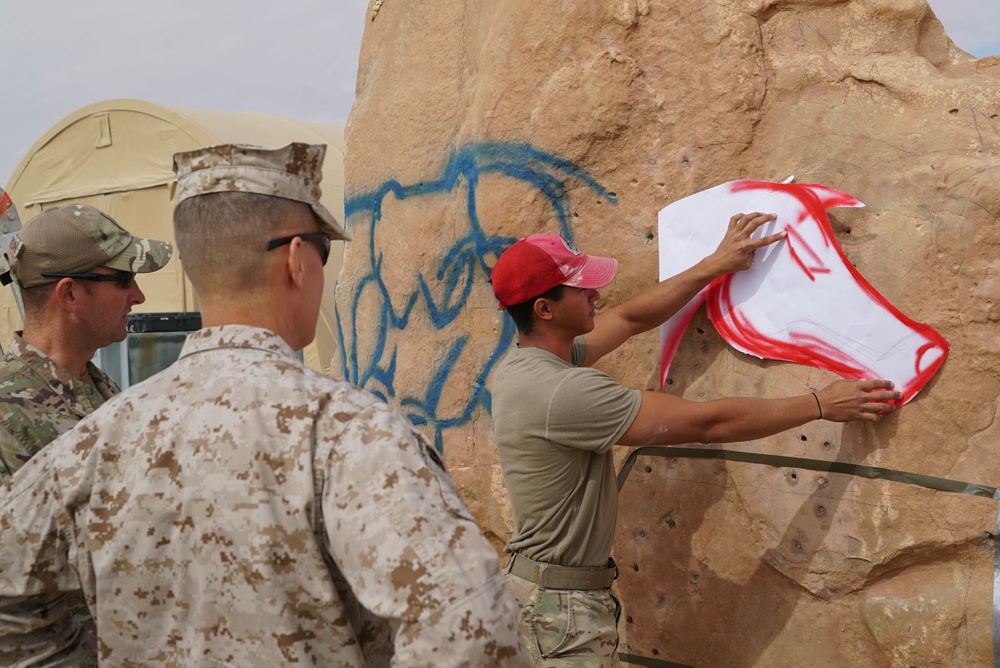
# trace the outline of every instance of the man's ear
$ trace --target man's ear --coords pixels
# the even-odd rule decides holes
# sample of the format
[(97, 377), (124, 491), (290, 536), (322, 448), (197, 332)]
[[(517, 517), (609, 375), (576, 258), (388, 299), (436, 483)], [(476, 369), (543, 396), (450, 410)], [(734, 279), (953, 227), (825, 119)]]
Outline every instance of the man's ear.
[(542, 320), (551, 320), (553, 316), (549, 300), (545, 298), (538, 298), (533, 303), (532, 308), (535, 318)]
[(81, 307), (80, 298), (84, 290), (83, 286), (70, 278), (62, 278), (55, 284), (51, 294), (50, 299), (55, 301), (60, 307), (68, 312), (74, 313)]
[(286, 270), (290, 281), (295, 287), (300, 289), (304, 286), (306, 267), (304, 253), (304, 242), (301, 238), (297, 237), (289, 243), (286, 262)]

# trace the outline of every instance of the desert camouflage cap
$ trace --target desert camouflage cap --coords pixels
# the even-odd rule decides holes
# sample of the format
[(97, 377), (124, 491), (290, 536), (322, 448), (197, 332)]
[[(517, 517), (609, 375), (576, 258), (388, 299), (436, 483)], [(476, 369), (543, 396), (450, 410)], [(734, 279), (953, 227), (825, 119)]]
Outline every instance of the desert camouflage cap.
[(218, 145), (174, 154), (174, 167), (177, 177), (176, 205), (188, 198), (211, 193), (236, 191), (260, 194), (294, 200), (308, 204), (323, 223), (324, 229), (332, 239), (351, 240), (350, 236), (339, 222), (320, 202), (322, 192), (319, 184), (322, 179), (322, 168), (327, 146), (302, 143), (291, 143), (280, 148), (235, 144)]
[(86, 273), (100, 266), (136, 273), (147, 273), (159, 270), (170, 260), (173, 246), (168, 242), (135, 237), (104, 212), (92, 206), (80, 204), (70, 204), (46, 210), (31, 218), (19, 232), (11, 237), (8, 247), (3, 250), (13, 274), (21, 286), (27, 288), (55, 282), (60, 278), (42, 276), (41, 273)]

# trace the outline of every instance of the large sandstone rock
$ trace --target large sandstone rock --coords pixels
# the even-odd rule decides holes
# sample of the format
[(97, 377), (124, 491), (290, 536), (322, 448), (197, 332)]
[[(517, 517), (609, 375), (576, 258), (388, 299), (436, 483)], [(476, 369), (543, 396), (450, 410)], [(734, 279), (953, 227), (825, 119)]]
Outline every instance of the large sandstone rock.
[[(614, 305), (657, 279), (656, 211), (675, 199), (735, 178), (819, 182), (853, 194), (868, 207), (834, 211), (831, 219), (847, 257), (902, 312), (937, 329), (952, 342), (950, 357), (936, 378), (905, 409), (874, 426), (819, 423), (734, 448), (887, 467), (990, 485), (1000, 482), (1000, 354), (1000, 57), (975, 60), (953, 46), (924, 0), (760, 0), (583, 2), (389, 0), (377, 2), (362, 45), (357, 98), (347, 130), (347, 215), (353, 233), (336, 293), (341, 349), (333, 364), (346, 377), (399, 406), (436, 441), (486, 535), (500, 548), (509, 533), (510, 518), (489, 422), (488, 374), (514, 337), (492, 296), (487, 277), (498, 252), (511, 239), (538, 231), (563, 231), (588, 251), (620, 258), (620, 277), (603, 295)], [(615, 556), (621, 566), (623, 652), (700, 666), (974, 666), (991, 664), (995, 501), (836, 474), (707, 460), (642, 458), (623, 487)], [(747, 357), (728, 348), (700, 314), (682, 342), (666, 390), (696, 401), (734, 395), (783, 396), (822, 386), (833, 378), (828, 372)], [(628, 386), (656, 388), (658, 335), (651, 331), (602, 361), (602, 367)]]

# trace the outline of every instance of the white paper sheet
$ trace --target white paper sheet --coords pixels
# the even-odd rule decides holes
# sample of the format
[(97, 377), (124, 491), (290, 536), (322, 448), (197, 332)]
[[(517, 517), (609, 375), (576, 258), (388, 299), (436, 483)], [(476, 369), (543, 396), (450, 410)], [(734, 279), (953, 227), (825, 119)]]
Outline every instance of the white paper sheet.
[(819, 185), (741, 180), (723, 184), (673, 203), (659, 212), (660, 281), (682, 272), (715, 250), (724, 235), (731, 215), (756, 211), (777, 214), (777, 220), (755, 231), (755, 238), (786, 230), (788, 238), (757, 251), (752, 268), (720, 278), (709, 285), (661, 328), (661, 388), (683, 333), (701, 302), (706, 302), (709, 317), (723, 338), (738, 350), (763, 358), (796, 362), (836, 372), (846, 378), (892, 380), (903, 395), (901, 405), (912, 399), (941, 366), (948, 353), (948, 342), (931, 327), (911, 320), (880, 295), (844, 257), (825, 212), (830, 208), (864, 206), (850, 195)]

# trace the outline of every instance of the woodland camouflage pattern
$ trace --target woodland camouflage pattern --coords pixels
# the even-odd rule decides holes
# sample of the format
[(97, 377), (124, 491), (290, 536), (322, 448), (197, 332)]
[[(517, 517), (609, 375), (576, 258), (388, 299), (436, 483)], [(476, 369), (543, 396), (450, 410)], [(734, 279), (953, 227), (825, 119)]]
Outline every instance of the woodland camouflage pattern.
[(401, 415), (367, 393), (302, 366), (284, 340), (265, 330), (231, 324), (190, 334), (177, 364), (113, 399), (26, 464), (0, 494), (0, 665), (60, 650), (67, 666), (93, 663), (95, 653), (80, 645), (87, 636), (68, 626), (63, 608), (40, 614), (48, 598), (81, 585), (100, 629), (97, 654), (102, 666), (387, 666), (518, 666), (526, 660), (516, 629), (516, 604), (490, 545), (482, 536), (435, 452)]
[(81, 419), (120, 391), (113, 380), (90, 362), (87, 366), (87, 374), (94, 383), (96, 389), (74, 377), (38, 349), (24, 341), (16, 332), (9, 350), (0, 363), (0, 481), (4, 480), (59, 435), (72, 428)]

